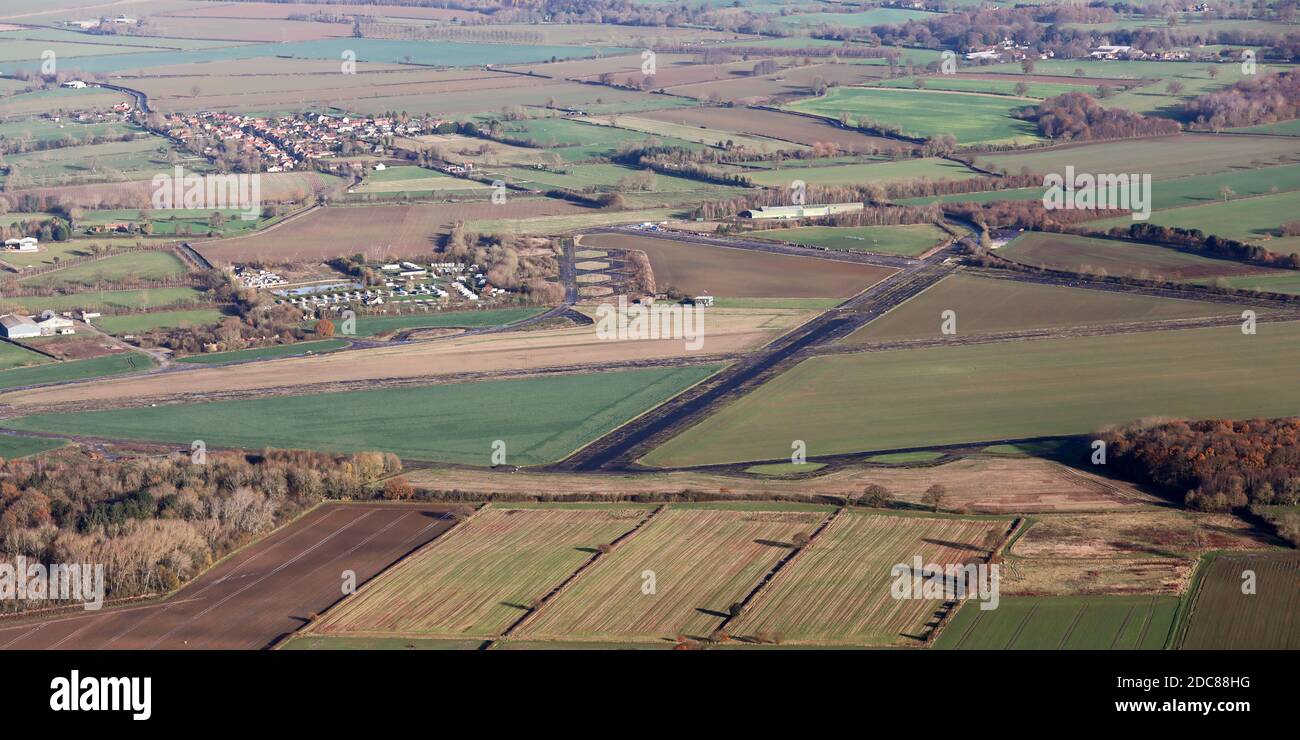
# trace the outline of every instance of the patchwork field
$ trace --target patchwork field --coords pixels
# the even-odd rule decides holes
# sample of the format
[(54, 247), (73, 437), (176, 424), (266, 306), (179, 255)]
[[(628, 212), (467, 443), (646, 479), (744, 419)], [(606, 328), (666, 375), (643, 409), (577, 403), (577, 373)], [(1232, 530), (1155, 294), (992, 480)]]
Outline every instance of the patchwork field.
[[(1300, 589), (1296, 586), (1300, 573), (1300, 557), (1292, 552), (1280, 553), (1240, 553), (1216, 555), (1201, 565), (1204, 572), (1198, 574), (1196, 591), (1191, 598), (1189, 614), (1179, 647), (1183, 649), (1280, 650), (1300, 650)], [(1252, 574), (1254, 593), (1242, 593)]]
[[(686, 367), (414, 387), (120, 409), (79, 413), (38, 415), (5, 421), (11, 428), (174, 443), (203, 439), (209, 446), (256, 448), (285, 447), (347, 452), (383, 449), (407, 458), (490, 465), (496, 441), (504, 442), (508, 462), (517, 466), (553, 462), (711, 374), (715, 367)], [(238, 369), (215, 368), (207, 372)]]
[(843, 251), (859, 251), (910, 256), (918, 256), (950, 238), (946, 232), (931, 224), (914, 225), (851, 227), (821, 227), (813, 226), (788, 229), (760, 230), (745, 233), (744, 237)]
[(643, 508), (534, 508), (520, 509), (494, 506), (469, 518), (450, 533), (360, 590), (310, 627), (314, 634), (363, 636), (494, 637), (531, 610), (534, 601), (542, 598), (597, 552), (596, 547), (609, 544), (638, 525), (649, 513)]
[(844, 340), (848, 345), (893, 339), (934, 338), (941, 337), (945, 311), (955, 311), (956, 336), (1018, 330), (1153, 321), (1166, 319), (1241, 315), (1237, 306), (1096, 290), (1027, 283), (957, 274), (946, 278), (905, 303), (856, 331)]
[[(716, 510), (669, 507), (592, 568), (524, 624), (517, 634), (523, 639), (588, 640), (672, 640), (675, 635), (708, 636), (721, 624), (731, 604), (741, 601), (776, 563), (790, 551), (793, 535), (813, 530), (826, 514), (762, 510), (761, 504), (752, 510)], [(646, 594), (642, 589), (646, 571), (652, 571), (656, 593)]]
[(1178, 597), (1168, 596), (1070, 596), (1066, 597), (1003, 597), (997, 609), (982, 611), (974, 603), (965, 605), (942, 631), (934, 646), (938, 649), (1001, 650), (1005, 649), (1162, 650), (1171, 638), (1179, 603)]
[(781, 636), (781, 642), (877, 646), (922, 644), (924, 632), (943, 600), (894, 598), (891, 593), (892, 570), (897, 564), (909, 569), (917, 555), (926, 566), (977, 562), (984, 553), (979, 545), (989, 533), (1001, 534), (1006, 529), (1007, 521), (892, 516), (847, 511), (834, 518), (824, 531), (777, 573), (728, 628), (736, 636), (752, 636), (761, 633)]
[(878, 88), (838, 88), (832, 89), (823, 96), (790, 104), (791, 110), (821, 115), (835, 120), (845, 114), (852, 122), (868, 119), (898, 126), (905, 133), (913, 136), (926, 137), (942, 134), (952, 134), (960, 144), (1024, 141), (1037, 140), (1034, 127), (1027, 122), (1011, 118), (1009, 112), (1032, 101), (996, 96), (937, 91), (897, 90)]
[(792, 438), (806, 440), (809, 459), (822, 455), (1090, 432), (1102, 426), (1158, 416), (1181, 418), (1245, 418), (1300, 413), (1300, 394), (1293, 392), (1289, 373), (1300, 357), (1300, 324), (1267, 324), (1256, 337), (1243, 335), (1238, 326), (816, 357), (809, 359), (648, 454), (643, 461), (656, 466), (687, 466), (788, 458)]
[(799, 257), (696, 244), (657, 238), (623, 234), (591, 234), (582, 236), (582, 245), (586, 247), (644, 251), (649, 258), (658, 289), (664, 290), (671, 286), (687, 294), (763, 298), (804, 298), (823, 297), (846, 298), (878, 282), (889, 274), (892, 270), (868, 265), (839, 263), (810, 257)]

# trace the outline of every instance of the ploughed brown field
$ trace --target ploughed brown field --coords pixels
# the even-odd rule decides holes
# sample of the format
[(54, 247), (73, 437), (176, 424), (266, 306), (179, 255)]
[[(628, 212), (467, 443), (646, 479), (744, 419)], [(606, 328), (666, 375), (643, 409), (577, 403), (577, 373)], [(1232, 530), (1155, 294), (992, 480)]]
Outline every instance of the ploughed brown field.
[(592, 210), (562, 200), (543, 198), (513, 200), (500, 205), (487, 202), (423, 205), (332, 207), (321, 208), (251, 236), (203, 243), (195, 246), (205, 257), (216, 263), (240, 262), (255, 259), (290, 261), (324, 259), (363, 252), (371, 259), (429, 253), (435, 245), (438, 233), (456, 220), (519, 218), (570, 214)]
[(820, 142), (833, 144), (850, 151), (866, 151), (873, 147), (889, 146), (911, 148), (906, 142), (871, 136), (837, 126), (824, 120), (786, 113), (755, 109), (712, 107), (670, 109), (640, 113), (637, 117), (679, 124), (758, 135), (809, 145)]
[(341, 597), (342, 573), (347, 570), (355, 571), (358, 586), (401, 558), (451, 528), (453, 513), (468, 514), (468, 507), (421, 505), (325, 504), (215, 566), (163, 602), (107, 608), (97, 612), (71, 611), (43, 620), (0, 622), (0, 649), (257, 649), (267, 647), (301, 626), (311, 614), (322, 612)]
[(587, 248), (637, 250), (645, 252), (650, 260), (657, 288), (663, 291), (671, 286), (689, 295), (710, 295), (741, 298), (849, 298), (890, 275), (895, 270), (869, 265), (838, 262), (813, 257), (791, 256), (744, 249), (710, 246), (659, 238), (622, 234), (603, 233), (582, 236), (582, 245)]

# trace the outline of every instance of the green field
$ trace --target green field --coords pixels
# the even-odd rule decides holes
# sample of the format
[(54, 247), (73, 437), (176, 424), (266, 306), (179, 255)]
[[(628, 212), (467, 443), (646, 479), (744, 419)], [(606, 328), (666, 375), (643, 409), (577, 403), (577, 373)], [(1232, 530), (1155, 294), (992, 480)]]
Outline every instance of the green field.
[[(924, 82), (925, 89), (998, 94), (1003, 95), (1043, 99), (1075, 91), (1090, 93), (1095, 92), (1095, 86), (1082, 84), (1071, 84), (1064, 80), (1059, 83), (1025, 82), (1029, 89), (1021, 96), (1017, 95), (1015, 89), (1022, 81), (1012, 78), (1004, 79), (971, 78), (960, 75), (945, 76), (941, 75), (925, 77)], [(914, 89), (916, 78), (911, 77), (902, 77), (875, 83), (878, 87)]]
[(42, 364), (52, 362), (52, 359), (8, 342), (0, 342), (0, 371)]
[(1038, 140), (1034, 125), (1010, 117), (1009, 112), (1031, 102), (993, 96), (934, 91), (899, 90), (837, 87), (832, 89), (823, 96), (790, 104), (789, 109), (837, 119), (844, 113), (854, 122), (866, 118), (898, 126), (906, 134), (923, 137), (952, 133), (960, 144)]
[(216, 323), (226, 316), (220, 309), (204, 309), (165, 311), (157, 311), (145, 313), (104, 316), (93, 320), (96, 327), (113, 334), (126, 334), (144, 332), (155, 329), (205, 325)]
[(0, 305), (8, 304), (29, 312), (37, 312), (47, 309), (66, 311), (77, 309), (119, 309), (144, 310), (152, 308), (205, 302), (205, 293), (190, 287), (168, 287), (135, 290), (101, 291), (86, 291), (65, 295), (0, 298)]
[[(1227, 172), (1244, 168), (1280, 163), (1287, 164), (1300, 153), (1300, 143), (1284, 137), (1255, 137), (1202, 134), (1184, 134), (1172, 136), (1069, 145), (1025, 152), (983, 154), (977, 159), (986, 166), (1001, 167), (1014, 174), (1026, 169), (1033, 173), (1064, 173), (1066, 165), (1072, 165), (1080, 172), (1107, 173), (1150, 173), (1155, 181), (1162, 183), (1169, 179)], [(1152, 187), (1157, 193), (1160, 187)]]
[(1300, 119), (1289, 120), (1232, 129), (1228, 129), (1228, 131), (1239, 133), (1252, 133), (1267, 134), (1285, 136), (1300, 136)]
[(932, 224), (917, 224), (913, 225), (849, 227), (805, 227), (747, 232), (744, 236), (763, 240), (785, 242), (840, 251), (858, 251), (913, 256), (920, 255), (948, 239), (948, 234)]
[(202, 437), (209, 445), (246, 448), (285, 447), (351, 452), (381, 449), (407, 458), (484, 465), (491, 465), (494, 441), (503, 441), (509, 465), (532, 465), (553, 462), (713, 373), (716, 366), (603, 373), (388, 389), (114, 410), (76, 414), (37, 415), (9, 421), (12, 428), (73, 430), (82, 434), (163, 442), (187, 442)]
[(479, 182), (458, 178), (436, 171), (414, 166), (394, 166), (381, 170), (372, 170), (367, 174), (365, 182), (353, 191), (360, 193), (418, 192), (432, 192), (488, 189), (490, 186)]
[[(80, 231), (92, 226), (106, 226), (110, 224), (131, 223), (135, 224), (150, 223), (154, 236), (205, 235), (211, 232), (227, 237), (252, 232), (268, 222), (260, 217), (250, 219), (244, 218), (247, 211), (240, 209), (177, 209), (143, 211), (136, 209), (85, 210), (74, 224)], [(218, 227), (212, 221), (213, 214), (218, 212), (224, 216), (224, 223)]]
[[(560, 118), (545, 118), (506, 123), (505, 134), (512, 139), (522, 139), (530, 141), (536, 146), (553, 152), (567, 162), (578, 162), (612, 156), (621, 145), (646, 141), (650, 137), (644, 133), (611, 126), (598, 125)], [(703, 148), (699, 143), (659, 135), (661, 143), (691, 149)]]
[(793, 180), (801, 180), (808, 184), (821, 185), (846, 185), (867, 182), (894, 183), (925, 179), (934, 180), (963, 180), (978, 177), (978, 173), (954, 161), (930, 158), (880, 162), (847, 164), (812, 167), (790, 167), (745, 173), (756, 186), (788, 187)]
[(790, 475), (806, 473), (811, 473), (826, 466), (821, 463), (778, 463), (774, 464), (757, 465), (746, 468), (744, 472), (764, 475)]
[(1300, 294), (1300, 271), (1279, 271), (1275, 273), (1214, 278), (1193, 281), (1199, 283), (1205, 283), (1242, 290), (1255, 290), (1288, 294)]
[(200, 364), (217, 364), (311, 354), (317, 354), (332, 351), (350, 345), (347, 340), (331, 339), (329, 340), (310, 341), (234, 351), (210, 353), (177, 358), (177, 362)]
[(981, 611), (976, 603), (966, 603), (940, 634), (934, 646), (939, 649), (1001, 650), (1006, 649), (1161, 650), (1170, 639), (1179, 605), (1179, 597), (1163, 595), (1135, 595), (1128, 596), (1003, 597), (996, 609)]
[(489, 327), (514, 323), (538, 314), (547, 309), (541, 308), (505, 308), (497, 309), (456, 311), (386, 316), (361, 316), (356, 319), (356, 336), (365, 337), (390, 332), (418, 328), (433, 328), (454, 327), (477, 328)]
[[(1292, 551), (1272, 553), (1222, 553), (1211, 556), (1201, 565), (1196, 577), (1185, 628), (1178, 647), (1182, 649), (1300, 650), (1300, 589), (1297, 585), (1300, 574), (1300, 556)], [(1247, 572), (1253, 574), (1254, 593), (1243, 593), (1243, 587), (1247, 582)]]
[(23, 285), (65, 288), (84, 286), (89, 287), (120, 281), (125, 279), (158, 280), (180, 277), (187, 272), (186, 265), (174, 253), (163, 251), (143, 251), (135, 253), (124, 254), (75, 265), (22, 280)]
[[(54, 149), (11, 155), (6, 158), (10, 170), (3, 182), (10, 183), (15, 173), (21, 173), (23, 187), (38, 187), (96, 182), (112, 182), (147, 179), (161, 172), (170, 172), (172, 167), (166, 156), (172, 149), (170, 143), (162, 137), (150, 136), (129, 141), (105, 143)], [(201, 161), (186, 160), (186, 168), (202, 172), (210, 169)]]
[[(1276, 240), (1274, 245), (1270, 246), (1270, 235), (1279, 225), (1296, 220), (1300, 212), (1300, 192), (1289, 192), (1159, 211), (1152, 214), (1148, 223), (1187, 229), (1198, 229), (1204, 233), (1237, 240), (1255, 242), (1285, 254), (1297, 251), (1295, 242)], [(1122, 218), (1093, 221), (1090, 225), (1103, 229), (1130, 224), (1130, 219)]]
[(1238, 326), (815, 357), (805, 361), (649, 453), (643, 460), (655, 466), (685, 466), (785, 459), (793, 439), (806, 440), (809, 458), (844, 453), (1084, 433), (1146, 417), (1205, 418), (1272, 417), (1300, 413), (1300, 390), (1293, 381), (1295, 364), (1300, 361), (1300, 323), (1262, 324), (1258, 336), (1243, 335)]
[(121, 374), (146, 369), (152, 366), (153, 362), (146, 354), (131, 352), (89, 359), (63, 362), (0, 372), (0, 389), (9, 389), (23, 386), (76, 380)]
[(947, 277), (910, 300), (856, 331), (844, 340), (848, 345), (886, 340), (942, 337), (943, 311), (954, 310), (956, 336), (996, 332), (1240, 314), (1240, 308), (1235, 306), (1096, 290), (1019, 282), (958, 274)]
[(1026, 264), (1050, 269), (1153, 279), (1179, 280), (1245, 273), (1259, 273), (1241, 277), (1259, 278), (1277, 275), (1282, 278), (1300, 277), (1300, 273), (1292, 271), (1270, 271), (1227, 260), (1214, 259), (1157, 245), (1043, 232), (1026, 232), (998, 250), (999, 256)]
[(66, 440), (35, 437), (26, 437), (7, 434), (0, 434), (0, 460), (11, 460), (58, 448), (67, 444)]

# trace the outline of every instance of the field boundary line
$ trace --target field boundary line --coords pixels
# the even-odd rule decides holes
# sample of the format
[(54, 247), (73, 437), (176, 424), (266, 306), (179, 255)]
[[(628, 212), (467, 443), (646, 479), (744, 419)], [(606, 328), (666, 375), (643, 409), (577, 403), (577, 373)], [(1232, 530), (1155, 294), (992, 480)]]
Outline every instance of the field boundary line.
[(734, 614), (729, 613), (715, 629), (715, 633), (724, 631), (731, 622), (744, 614), (745, 609), (759, 597), (764, 589), (773, 581), (779, 572), (797, 557), (801, 553), (813, 545), (824, 531), (847, 510), (848, 506), (841, 506), (824, 518), (809, 536), (807, 543), (802, 547), (795, 547), (775, 564), (768, 571), (739, 603), (740, 607)]
[(507, 638), (515, 631), (521, 627), (538, 613), (557, 596), (580, 577), (585, 571), (599, 561), (603, 555), (613, 551), (625, 541), (640, 531), (652, 520), (669, 507), (665, 503), (654, 508), (633, 527), (609, 543), (609, 551), (598, 550), (594, 554), (540, 599), (538, 603), (502, 631), (498, 637), (488, 640), (480, 650), (491, 649), (500, 639)]

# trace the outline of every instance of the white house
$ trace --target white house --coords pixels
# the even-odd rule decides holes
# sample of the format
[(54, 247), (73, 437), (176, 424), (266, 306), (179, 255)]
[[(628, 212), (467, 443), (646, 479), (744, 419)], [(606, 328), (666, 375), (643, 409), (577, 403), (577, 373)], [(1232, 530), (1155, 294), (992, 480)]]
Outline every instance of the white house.
[(53, 311), (47, 309), (34, 320), (41, 336), (69, 335), (75, 333), (74, 322), (57, 314)]
[(27, 237), (6, 239), (4, 243), (4, 248), (9, 251), (26, 252), (37, 252), (39, 249), (37, 237)]
[(87, 83), (79, 80), (69, 80), (62, 83), (62, 87), (64, 88), (83, 89), (87, 87)]

